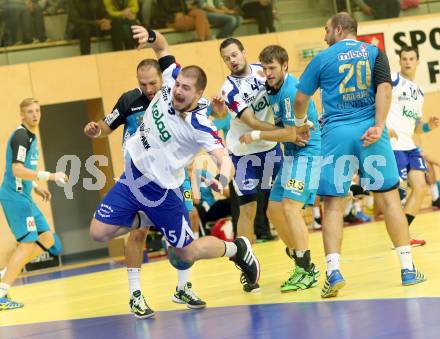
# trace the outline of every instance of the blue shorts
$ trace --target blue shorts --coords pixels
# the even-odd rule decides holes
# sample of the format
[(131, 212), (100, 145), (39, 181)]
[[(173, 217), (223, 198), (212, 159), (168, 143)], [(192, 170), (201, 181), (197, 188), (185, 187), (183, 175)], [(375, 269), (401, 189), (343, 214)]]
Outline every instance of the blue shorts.
[(182, 185), (183, 196), (184, 198), (185, 206), (188, 212), (190, 212), (193, 210), (194, 204), (193, 206), (192, 194), (192, 190), (191, 183), (188, 177), (185, 176), (185, 179)]
[(15, 237), (17, 242), (21, 243), (34, 242), (38, 240), (39, 233), (40, 234), (51, 230), (46, 219), (39, 209), (31, 199), (24, 197), (23, 198), (11, 199), (12, 200), (4, 199), (0, 201), (7, 221), (11, 230)]
[(97, 208), (94, 217), (101, 222), (112, 225), (131, 227), (137, 212), (141, 210), (145, 213), (158, 230), (164, 234), (169, 244), (174, 247), (179, 248), (185, 247), (194, 240), (194, 236), (190, 226), (188, 212), (185, 206), (182, 188), (174, 189), (165, 189), (150, 181), (141, 187), (136, 187), (135, 180), (143, 176), (132, 162), (130, 169), (125, 171), (119, 180), (106, 195)]
[(262, 192), (269, 193), (272, 187), (273, 182), (278, 172), (282, 165), (283, 156), (279, 143), (274, 148), (268, 151), (240, 156), (231, 155), (235, 170), (235, 174), (233, 182), (239, 201), (240, 205), (242, 205), (256, 200), (258, 190), (261, 190)]
[(278, 174), (272, 188), (269, 199), (271, 201), (281, 202), (285, 198), (297, 201), (302, 203), (305, 205), (313, 205), (316, 197), (317, 187), (319, 178), (312, 179), (312, 167), (318, 165), (313, 162), (320, 159), (312, 156), (285, 156), (284, 159), (282, 169)]
[(396, 162), (389, 140), (387, 128), (385, 128), (380, 139), (375, 143), (366, 147), (363, 146), (362, 136), (368, 128), (374, 126), (374, 119), (370, 119), (359, 123), (338, 126), (327, 130), (322, 136), (322, 156), (320, 180), (318, 191), (318, 195), (323, 196), (347, 196), (353, 175), (359, 172), (361, 185), (365, 190), (375, 192), (385, 192), (393, 189), (399, 187), (399, 179)]
[(418, 170), (426, 172), (427, 168), (424, 160), (420, 152), (419, 147), (411, 150), (405, 151), (393, 151), (396, 159), (398, 170), (399, 175), (402, 180), (407, 180), (407, 175), (409, 171), (414, 170)]

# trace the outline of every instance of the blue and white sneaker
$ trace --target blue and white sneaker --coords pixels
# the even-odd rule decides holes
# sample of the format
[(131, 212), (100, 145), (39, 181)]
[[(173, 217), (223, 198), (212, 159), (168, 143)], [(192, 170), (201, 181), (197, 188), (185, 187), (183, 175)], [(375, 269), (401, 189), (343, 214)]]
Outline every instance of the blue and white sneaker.
[(5, 297), (1, 298), (0, 299), (0, 311), (5, 310), (9, 310), (14, 309), (21, 308), (25, 305), (24, 304), (17, 302), (15, 302)]
[(371, 220), (371, 218), (363, 213), (364, 212), (359, 211), (361, 212), (357, 212), (355, 216), (360, 219), (364, 222), (370, 222)]
[(330, 275), (326, 277), (326, 280), (323, 287), (321, 291), (321, 297), (324, 298), (329, 298), (336, 297), (338, 293), (338, 291), (344, 287), (345, 285), (345, 281), (342, 275), (341, 274), (340, 270), (333, 270)]
[(405, 286), (418, 284), (423, 282), (427, 280), (426, 276), (421, 272), (419, 271), (413, 266), (413, 270), (406, 269), (402, 269), (401, 271), (401, 275), (402, 285)]

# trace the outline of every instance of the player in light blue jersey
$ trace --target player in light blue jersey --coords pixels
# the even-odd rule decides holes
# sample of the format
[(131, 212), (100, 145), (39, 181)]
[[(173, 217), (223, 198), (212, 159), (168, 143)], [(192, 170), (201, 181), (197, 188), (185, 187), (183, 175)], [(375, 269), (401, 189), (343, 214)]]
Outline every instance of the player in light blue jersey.
[(294, 259), (296, 266), (291, 276), (281, 286), (281, 292), (288, 292), (306, 289), (317, 285), (317, 278), (319, 274), (311, 260), (309, 244), (308, 230), (302, 215), (302, 207), (314, 204), (319, 176), (313, 180), (312, 166), (316, 168), (319, 164), (321, 151), (321, 138), (317, 112), (314, 103), (310, 103), (308, 110), (308, 118), (315, 127), (307, 144), (295, 141), (295, 143), (288, 139), (296, 135), (293, 106), (298, 80), (287, 72), (289, 59), (287, 51), (282, 46), (272, 45), (262, 49), (259, 57), (266, 79), (266, 88), (274, 113), (274, 122), (280, 129), (268, 132), (260, 131), (253, 131), (244, 136), (241, 140), (248, 142), (258, 139), (284, 142), (284, 160), (282, 170), (278, 172), (271, 191), (268, 212), (270, 220), (276, 227), (279, 235), (287, 247), (289, 255)]
[[(102, 119), (96, 122), (89, 122), (84, 129), (85, 134), (91, 138), (108, 136), (121, 125), (124, 127), (123, 136), (123, 152), (125, 152), (125, 143), (136, 131), (142, 121), (144, 114), (155, 94), (162, 89), (163, 81), (162, 72), (173, 71), (177, 74), (181, 67), (176, 67), (175, 59), (169, 55), (157, 60), (153, 59), (144, 59), (137, 65), (137, 73), (138, 87), (121, 95), (112, 112)], [(145, 243), (151, 223), (141, 210), (136, 217), (141, 227), (130, 231), (125, 248), (125, 253), (130, 295), (129, 306), (135, 317), (143, 319), (153, 316), (154, 312), (146, 303), (141, 290), (140, 274)], [(198, 297), (191, 287), (189, 268), (175, 267), (177, 259), (173, 257), (172, 251), (169, 251), (169, 258), (171, 263), (177, 270), (178, 279), (175, 293), (171, 299), (177, 303), (185, 304), (190, 308), (203, 308), (207, 305), (202, 299)], [(186, 207), (192, 220), (193, 207), (191, 185), (187, 170), (185, 170), (185, 179), (182, 186)], [(158, 36), (159, 43), (153, 43), (153, 49), (161, 44), (162, 36)]]
[[(385, 124), (391, 101), (391, 77), (387, 58), (377, 47), (356, 40), (357, 28), (357, 21), (346, 13), (338, 13), (327, 21), (325, 40), (330, 47), (319, 54), (309, 63), (300, 79), (294, 106), (296, 126), (302, 126), (307, 118), (306, 111), (310, 97), (320, 87), (323, 107), (322, 153), (323, 158), (318, 194), (324, 197), (325, 207), (323, 222), (323, 235), (327, 266), (327, 278), (321, 293), (322, 298), (335, 297), (346, 282), (339, 271), (339, 260), (341, 251), (344, 203), (353, 175), (359, 171), (362, 185), (368, 190), (374, 192), (378, 203), (384, 213), (388, 233), (394, 245), (401, 264), (401, 277), (403, 286), (425, 282), (425, 276), (415, 269), (412, 258), (407, 221), (401, 207), (397, 190), (399, 179), (396, 163), (390, 144)], [(299, 131), (308, 131), (307, 125), (299, 127)]]
[(42, 197), (44, 201), (49, 201), (52, 197), (48, 190), (38, 185), (36, 181), (56, 181), (61, 184), (65, 183), (67, 176), (62, 172), (52, 173), (45, 171), (37, 171), (39, 155), (36, 136), (41, 115), (39, 102), (33, 98), (23, 99), (20, 105), (20, 112), (22, 123), (12, 134), (7, 143), (5, 174), (0, 189), (0, 202), (9, 226), (16, 239), (18, 246), (14, 251), (7, 264), (6, 269), (0, 283), (0, 311), (23, 307), (23, 304), (12, 301), (8, 295), (9, 289), (26, 264), (44, 251), (49, 250), (54, 244), (54, 237), (44, 216), (34, 202), (31, 195), (33, 189), (36, 194)]

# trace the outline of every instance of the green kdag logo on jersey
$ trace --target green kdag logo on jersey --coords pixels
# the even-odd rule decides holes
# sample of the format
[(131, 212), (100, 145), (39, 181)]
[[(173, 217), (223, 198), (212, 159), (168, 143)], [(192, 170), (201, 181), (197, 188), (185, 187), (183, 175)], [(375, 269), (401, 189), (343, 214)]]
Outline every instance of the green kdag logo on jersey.
[(168, 141), (171, 137), (171, 135), (166, 129), (165, 123), (162, 120), (164, 114), (158, 110), (158, 101), (156, 101), (152, 108), (152, 116), (160, 135), (160, 140), (164, 142)]
[(402, 116), (414, 119), (415, 120), (419, 119), (418, 118), (418, 117), (415, 111), (409, 109), (404, 106), (402, 112)]
[(266, 96), (264, 96), (261, 101), (260, 101), (256, 104), (251, 104), (251, 106), (254, 112), (256, 113), (270, 106), (270, 105)]

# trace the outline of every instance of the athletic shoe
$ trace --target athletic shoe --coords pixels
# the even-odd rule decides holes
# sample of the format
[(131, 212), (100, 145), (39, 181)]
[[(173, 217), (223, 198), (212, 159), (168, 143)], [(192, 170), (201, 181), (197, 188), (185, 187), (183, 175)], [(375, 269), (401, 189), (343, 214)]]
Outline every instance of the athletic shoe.
[(15, 302), (9, 299), (10, 298), (2, 297), (4, 298), (0, 298), (0, 311), (3, 310), (10, 310), (20, 308), (21, 308), (25, 305), (23, 303)]
[(355, 216), (359, 219), (363, 221), (364, 222), (370, 222), (371, 220), (371, 218), (363, 213), (364, 212), (358, 211), (360, 212), (357, 212)]
[(315, 218), (312, 225), (313, 230), (321, 230), (322, 228), (322, 226), (320, 222), (318, 220), (320, 219)]
[(130, 310), (134, 315), (137, 318), (142, 319), (146, 319), (154, 316), (155, 312), (148, 306), (140, 290), (135, 290), (137, 291), (134, 291), (131, 298), (130, 299), (129, 304)]
[(440, 208), (440, 197), (438, 198), (434, 201), (432, 201), (432, 206), (435, 207)]
[(412, 270), (406, 269), (402, 269), (401, 271), (401, 275), (402, 285), (405, 286), (418, 284), (423, 282), (427, 280), (427, 279), (424, 274), (419, 271), (418, 272), (414, 266)]
[(237, 247), (237, 252), (234, 257), (230, 258), (242, 272), (240, 280), (244, 289), (246, 284), (252, 286), (250, 287), (257, 285), (260, 275), (260, 266), (258, 260), (253, 253), (251, 245), (249, 241), (246, 237), (239, 237), (233, 241)]
[(310, 271), (308, 272), (302, 268), (297, 265), (292, 274), (281, 286), (281, 292), (283, 293), (300, 290), (304, 290), (313, 287), (317, 285), (317, 280), (312, 267)]
[(249, 284), (246, 279), (246, 278), (243, 273), (242, 273), (240, 277), (240, 281), (243, 286), (243, 290), (248, 293), (255, 293), (260, 291), (260, 285), (257, 283), (253, 284)]
[(197, 296), (192, 289), (192, 283), (188, 282), (182, 287), (184, 288), (179, 289), (176, 286), (176, 291), (174, 295), (173, 296), (172, 301), (179, 304), (186, 304), (187, 307), (191, 309), (199, 309), (204, 308), (206, 307), (206, 303)]
[[(296, 255), (294, 250), (290, 250), (290, 249), (286, 247), (285, 250), (286, 255), (290, 258), (290, 259), (295, 260)], [(316, 278), (318, 278), (320, 276), (320, 272), (317, 268), (314, 263), (311, 263), (311, 267), (310, 269), (313, 273), (315, 277)]]
[(344, 223), (349, 224), (353, 224), (362, 223), (363, 221), (355, 216), (354, 214), (350, 213), (343, 217), (343, 219)]
[(324, 298), (328, 298), (335, 297), (338, 295), (338, 291), (345, 286), (345, 281), (341, 274), (339, 270), (333, 270), (330, 275), (326, 277), (326, 280), (323, 287), (321, 291), (321, 297)]
[(426, 241), (421, 239), (410, 239), (410, 245), (414, 247), (421, 246), (425, 245), (426, 243)]

